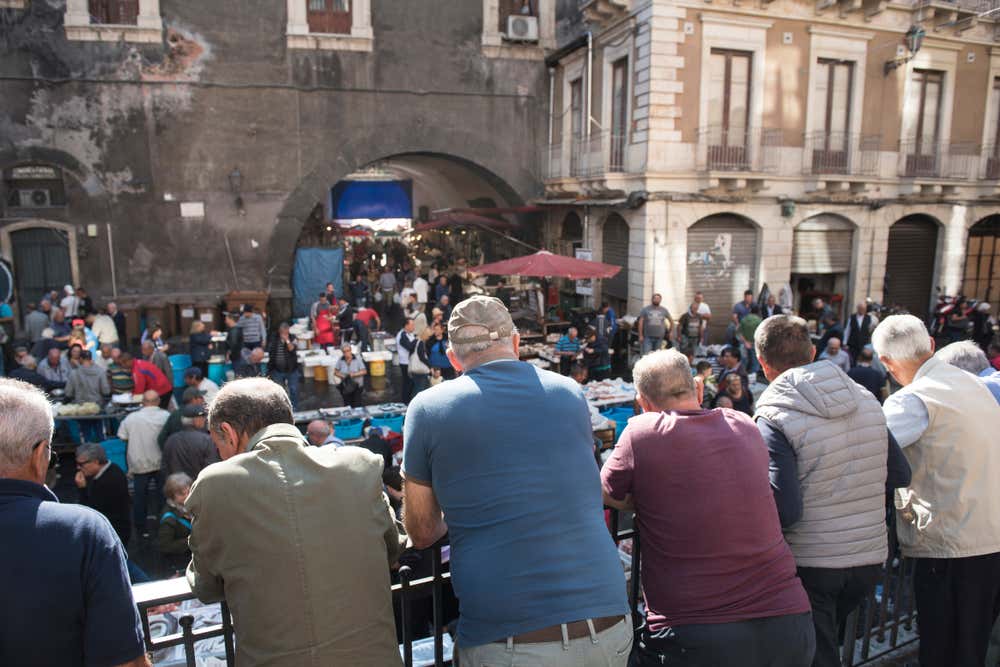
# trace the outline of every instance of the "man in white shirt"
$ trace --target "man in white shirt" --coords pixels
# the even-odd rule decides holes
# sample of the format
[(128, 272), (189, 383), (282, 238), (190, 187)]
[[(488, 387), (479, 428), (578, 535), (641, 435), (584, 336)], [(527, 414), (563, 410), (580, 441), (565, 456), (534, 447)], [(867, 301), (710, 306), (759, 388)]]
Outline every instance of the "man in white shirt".
[(210, 405), (212, 400), (219, 391), (219, 386), (213, 381), (207, 378), (202, 377), (201, 369), (197, 367), (190, 367), (184, 371), (184, 382), (189, 387), (195, 387), (201, 392), (204, 397), (206, 405)]
[[(134, 488), (133, 521), (138, 531), (144, 537), (148, 537), (149, 533), (146, 525), (148, 516), (158, 517), (163, 498), (159, 472), (161, 467), (162, 455), (158, 441), (158, 437), (169, 416), (168, 412), (160, 408), (160, 397), (155, 391), (149, 390), (143, 394), (142, 408), (126, 416), (119, 427), (117, 436), (127, 443), (126, 457)], [(149, 486), (152, 481), (155, 489), (153, 497), (149, 499)]]
[(976, 377), (934, 356), (935, 343), (921, 320), (911, 315), (888, 316), (874, 331), (871, 341), (885, 366), (903, 388), (888, 398), (883, 407), (889, 429), (901, 447), (913, 470), (910, 487), (896, 490), (897, 530), (902, 554), (915, 560), (914, 588), (917, 613), (921, 620), (919, 664), (932, 666), (971, 665), (985, 664), (991, 629), (1000, 605), (1000, 489), (995, 482), (1000, 476), (1000, 452), (997, 448), (995, 426), (1000, 423), (1000, 407), (986, 386)]
[(402, 393), (401, 398), (402, 402), (408, 402), (412, 395), (413, 389), (413, 384), (408, 372), (410, 356), (416, 349), (417, 336), (414, 332), (415, 327), (415, 323), (413, 319), (408, 318), (403, 327), (396, 336), (396, 341), (398, 358), (402, 379)]
[(97, 338), (99, 344), (103, 346), (104, 344), (114, 345), (119, 342), (119, 335), (114, 321), (109, 315), (102, 313), (88, 313), (86, 316), (86, 324)]
[(422, 312), (426, 312), (426, 307), (428, 302), (429, 284), (422, 274), (418, 274), (413, 282), (413, 288), (416, 294), (418, 306)]
[(64, 288), (64, 296), (60, 302), (60, 307), (67, 317), (73, 318), (77, 315), (80, 307), (80, 299), (75, 295), (75, 291), (72, 286), (67, 284)]
[(700, 315), (703, 323), (701, 337), (701, 344), (703, 345), (707, 344), (708, 326), (712, 315), (710, 306), (704, 301), (704, 297), (702, 292), (696, 292), (694, 299), (694, 303), (697, 304), (697, 314)]

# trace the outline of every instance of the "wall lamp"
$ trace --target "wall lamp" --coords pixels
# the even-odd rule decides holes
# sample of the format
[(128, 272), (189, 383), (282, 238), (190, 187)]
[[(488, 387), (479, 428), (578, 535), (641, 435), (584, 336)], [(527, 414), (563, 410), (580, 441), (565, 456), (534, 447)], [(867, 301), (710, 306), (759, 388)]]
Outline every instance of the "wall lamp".
[(240, 169), (236, 167), (229, 173), (228, 178), (231, 192), (235, 198), (234, 203), (240, 215), (245, 215), (245, 208), (244, 201), (242, 197), (242, 187), (243, 177)]
[(909, 51), (909, 56), (901, 56), (885, 62), (884, 67), (884, 75), (888, 75), (890, 72), (912, 60), (921, 47), (926, 33), (924, 29), (915, 25), (910, 27), (904, 37), (906, 47)]

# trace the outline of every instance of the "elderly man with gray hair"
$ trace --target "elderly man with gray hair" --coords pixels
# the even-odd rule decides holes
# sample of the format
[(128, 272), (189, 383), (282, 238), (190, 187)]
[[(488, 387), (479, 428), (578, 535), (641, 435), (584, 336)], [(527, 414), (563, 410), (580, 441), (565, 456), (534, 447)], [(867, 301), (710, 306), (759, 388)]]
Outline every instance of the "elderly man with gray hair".
[(5, 539), (0, 553), (0, 569), (4, 574), (4, 603), (0, 605), (0, 664), (23, 667), (102, 665), (124, 667), (148, 667), (140, 622), (131, 589), (124, 550), (111, 525), (100, 513), (81, 505), (62, 504), (43, 483), (55, 457), (51, 447), (53, 419), (48, 399), (39, 389), (15, 380), (0, 378), (0, 529)]
[(645, 413), (631, 419), (601, 473), (605, 504), (622, 509), (634, 509), (643, 544), (641, 573), (646, 603), (646, 618), (633, 666), (678, 665), (805, 666), (814, 658), (815, 638), (809, 600), (797, 575), (794, 557), (784, 538), (768, 482), (768, 456), (763, 440), (750, 417), (730, 409), (702, 410), (686, 356), (674, 350), (654, 351), (639, 360), (633, 370), (638, 402)]
[(623, 571), (603, 519), (598, 472), (592, 453), (592, 434), (587, 403), (579, 386), (572, 380), (518, 360), (519, 337), (507, 308), (496, 297), (474, 296), (457, 304), (448, 323), (450, 363), (464, 375), (419, 393), (410, 404), (404, 428), (405, 524), (409, 538), (418, 549), (432, 546), (450, 530), (452, 582), (460, 602), (457, 642), (461, 664), (542, 664), (552, 667), (624, 667), (632, 644), (632, 629), (627, 614)]
[(804, 319), (780, 314), (762, 321), (754, 336), (759, 361), (770, 384), (757, 401), (755, 419), (769, 451), (771, 484), (784, 534), (797, 563), (798, 572), (811, 602), (816, 633), (815, 667), (840, 667), (838, 629), (876, 584), (888, 554), (886, 519), (886, 492), (909, 482), (909, 471), (898, 447), (891, 438), (879, 403), (870, 392), (851, 380), (841, 367), (829, 359), (814, 360), (816, 351)]
[(202, 470), (185, 503), (193, 518), (189, 543), (193, 556), (186, 575), (195, 595), (205, 602), (228, 600), (237, 634), (237, 663), (242, 666), (297, 667), (306, 664), (380, 667), (401, 664), (395, 633), (389, 570), (401, 551), (397, 529), (382, 487), (382, 459), (362, 448), (309, 447), (294, 423), (290, 400), (283, 387), (266, 378), (247, 378), (225, 384), (211, 404), (208, 427), (222, 460)]
[(948, 345), (937, 351), (935, 356), (942, 361), (979, 377), (996, 399), (1000, 404), (1000, 371), (995, 370), (991, 365), (986, 355), (980, 347), (971, 341), (960, 341)]
[(990, 632), (1000, 606), (1000, 474), (1000, 453), (996, 433), (1000, 420), (1000, 407), (981, 380), (934, 355), (935, 343), (921, 320), (909, 314), (889, 316), (873, 332), (873, 345), (890, 373), (904, 387), (885, 401), (884, 410), (889, 426), (913, 468), (912, 484), (896, 493), (896, 506), (899, 511), (897, 530), (903, 555), (916, 559), (914, 586), (920, 633), (920, 662), (921, 666), (984, 665)]

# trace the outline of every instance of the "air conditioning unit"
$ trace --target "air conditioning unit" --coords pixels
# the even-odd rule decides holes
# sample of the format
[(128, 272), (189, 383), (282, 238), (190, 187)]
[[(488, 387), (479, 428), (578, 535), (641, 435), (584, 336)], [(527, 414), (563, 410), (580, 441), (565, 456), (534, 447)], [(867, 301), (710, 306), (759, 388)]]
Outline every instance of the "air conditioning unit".
[(21, 189), (18, 191), (19, 199), (19, 207), (24, 208), (47, 208), (52, 206), (50, 190), (46, 189), (37, 188), (33, 189)]
[(513, 14), (508, 17), (506, 37), (508, 40), (522, 42), (537, 42), (539, 33), (538, 28), (538, 18), (534, 16), (517, 14)]

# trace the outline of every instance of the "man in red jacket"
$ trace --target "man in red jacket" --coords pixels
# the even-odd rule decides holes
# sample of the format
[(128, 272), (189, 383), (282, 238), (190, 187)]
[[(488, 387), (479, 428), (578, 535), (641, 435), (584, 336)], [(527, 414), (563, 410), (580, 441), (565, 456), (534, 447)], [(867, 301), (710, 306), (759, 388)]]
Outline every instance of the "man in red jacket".
[(160, 396), (160, 408), (168, 409), (173, 387), (172, 382), (155, 364), (141, 359), (136, 359), (129, 353), (121, 353), (119, 360), (120, 365), (131, 372), (134, 384), (133, 394), (141, 394), (150, 390), (154, 391)]

